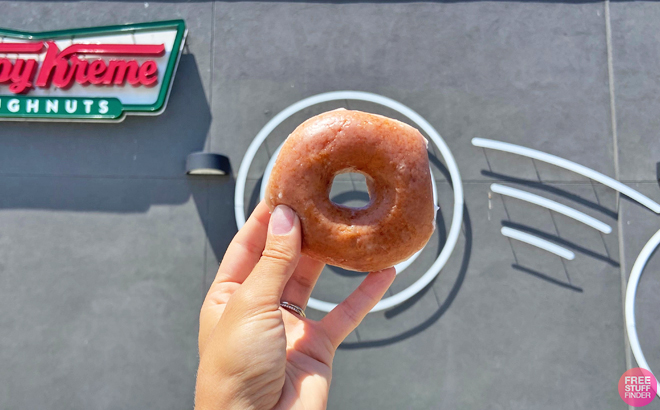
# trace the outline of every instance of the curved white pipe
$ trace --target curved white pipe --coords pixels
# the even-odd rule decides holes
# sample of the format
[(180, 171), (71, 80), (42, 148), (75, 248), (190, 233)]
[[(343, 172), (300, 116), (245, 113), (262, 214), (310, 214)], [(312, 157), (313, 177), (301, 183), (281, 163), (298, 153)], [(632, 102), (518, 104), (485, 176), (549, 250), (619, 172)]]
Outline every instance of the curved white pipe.
[(537, 237), (518, 230), (512, 229), (504, 226), (501, 230), (502, 235), (535, 246), (568, 260), (573, 260), (575, 256), (573, 252), (543, 239)]
[[(442, 138), (429, 122), (410, 108), (394, 100), (377, 94), (355, 91), (336, 91), (316, 95), (297, 102), (286, 108), (270, 120), (259, 132), (249, 146), (239, 168), (235, 191), (235, 215), (237, 226), (239, 230), (246, 222), (244, 206), (245, 187), (249, 168), (260, 146), (274, 129), (285, 120), (302, 109), (324, 102), (343, 100), (358, 100), (379, 104), (397, 111), (411, 120), (429, 136), (439, 150), (444, 159), (451, 178), (454, 192), (454, 206), (451, 224), (444, 247), (431, 267), (414, 283), (402, 291), (379, 302), (370, 312), (382, 311), (404, 302), (426, 287), (439, 273), (447, 262), (455, 247), (459, 237), (463, 218), (464, 194), (459, 170), (453, 155)], [(308, 306), (315, 309), (328, 312), (334, 308), (336, 304), (309, 298)]]
[(493, 192), (515, 198), (538, 205), (562, 214), (594, 228), (606, 234), (611, 233), (612, 229), (609, 225), (581, 212), (567, 206), (540, 196), (521, 190), (498, 184), (491, 184), (491, 190)]
[[(650, 368), (646, 360), (640, 345), (636, 328), (635, 307), (636, 292), (642, 274), (648, 260), (660, 243), (660, 229), (651, 238), (643, 248), (636, 260), (632, 268), (626, 291), (625, 302), (625, 316), (627, 333), (631, 349), (639, 367), (643, 368), (653, 373)], [(657, 394), (660, 395), (660, 382), (657, 383)]]
[(492, 149), (511, 153), (539, 160), (574, 172), (601, 183), (623, 194), (645, 206), (656, 213), (660, 213), (660, 204), (659, 204), (635, 190), (612, 178), (586, 167), (568, 160), (546, 153), (517, 145), (503, 142), (480, 138), (473, 138), (471, 143), (475, 146)]

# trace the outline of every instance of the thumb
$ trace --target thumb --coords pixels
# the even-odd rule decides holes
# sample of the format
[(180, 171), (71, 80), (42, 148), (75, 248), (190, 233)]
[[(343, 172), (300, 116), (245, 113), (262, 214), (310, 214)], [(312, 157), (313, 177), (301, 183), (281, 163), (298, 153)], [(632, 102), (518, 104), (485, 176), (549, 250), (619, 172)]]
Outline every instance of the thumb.
[(281, 296), (285, 286), (294, 271), (300, 257), (301, 243), (301, 231), (300, 220), (293, 210), (285, 205), (278, 205), (273, 211), (270, 218), (266, 243), (262, 256), (251, 273), (244, 282), (242, 286), (249, 294), (252, 301), (260, 305), (271, 305), (276, 308), (279, 306)]

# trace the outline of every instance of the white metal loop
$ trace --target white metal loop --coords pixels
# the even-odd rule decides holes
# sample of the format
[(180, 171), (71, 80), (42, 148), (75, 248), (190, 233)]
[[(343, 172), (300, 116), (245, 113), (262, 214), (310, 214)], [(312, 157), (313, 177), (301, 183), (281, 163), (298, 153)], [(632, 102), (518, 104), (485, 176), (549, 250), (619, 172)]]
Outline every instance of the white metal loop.
[[(408, 118), (426, 133), (439, 150), (444, 159), (451, 178), (454, 192), (454, 206), (451, 224), (444, 247), (431, 267), (414, 283), (402, 291), (379, 302), (370, 312), (385, 310), (404, 302), (426, 287), (440, 272), (453, 252), (459, 237), (463, 216), (464, 196), (460, 172), (451, 152), (443, 139), (430, 123), (410, 108), (394, 100), (377, 94), (355, 91), (336, 91), (316, 95), (302, 100), (286, 108), (270, 120), (258, 133), (248, 148), (238, 171), (235, 193), (235, 212), (236, 222), (239, 229), (245, 224), (246, 220), (244, 205), (245, 189), (249, 168), (260, 146), (275, 128), (292, 115), (308, 107), (325, 102), (347, 100), (356, 100), (375, 103), (393, 109)], [(328, 312), (334, 308), (336, 304), (316, 299), (311, 297), (307, 306), (318, 310)]]

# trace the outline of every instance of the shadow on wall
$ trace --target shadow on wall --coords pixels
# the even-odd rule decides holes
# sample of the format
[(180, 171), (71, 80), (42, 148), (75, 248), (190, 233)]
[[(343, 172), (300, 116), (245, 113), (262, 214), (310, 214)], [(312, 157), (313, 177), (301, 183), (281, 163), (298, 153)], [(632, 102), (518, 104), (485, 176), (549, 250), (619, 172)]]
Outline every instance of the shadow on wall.
[[(472, 229), (469, 211), (466, 205), (464, 205), (462, 231), (464, 239), (461, 262), (455, 279), (446, 297), (438, 300), (438, 308), (434, 311), (422, 322), (396, 335), (375, 340), (361, 340), (357, 342), (343, 342), (338, 349), (350, 350), (385, 346), (397, 343), (421, 333), (436, 323), (448, 310), (459, 293), (467, 274), (472, 251)], [(416, 305), (432, 289), (437, 277), (431, 283), (407, 301), (384, 312), (384, 319), (389, 320), (401, 314)], [(436, 258), (445, 246), (447, 238), (446, 222), (440, 209), (436, 216), (436, 231), (439, 237), (437, 250), (435, 252)], [(443, 174), (451, 186), (451, 178), (448, 170), (438, 157), (429, 152), (429, 159), (432, 166)], [(461, 250), (460, 241), (453, 253), (456, 255)]]
[(618, 213), (614, 210), (609, 209), (600, 204), (582, 197), (560, 188), (546, 184), (540, 181), (531, 180), (519, 178), (512, 176), (485, 170), (481, 170), (481, 175), (498, 180), (522, 185), (528, 187), (539, 189), (549, 193), (561, 196), (567, 199), (588, 207), (597, 211), (614, 220), (618, 220)]
[[(472, 249), (472, 227), (469, 212), (466, 205), (464, 208), (463, 227), (463, 232), (465, 240), (462, 259), (457, 277), (448, 295), (440, 304), (439, 308), (429, 316), (426, 320), (412, 328), (392, 337), (375, 340), (342, 343), (338, 349), (349, 350), (387, 346), (401, 341), (416, 335), (422, 332), (437, 322), (449, 308), (457, 296), (464, 281), (468, 270)], [(386, 312), (385, 317), (390, 318), (400, 313), (416, 303), (420, 299), (431, 289), (435, 280), (424, 289), (408, 301)]]
[(0, 172), (3, 176), (0, 188), (3, 194), (0, 198), (0, 208), (42, 209), (130, 213), (147, 211), (152, 205), (186, 203), (192, 195), (200, 194), (206, 182), (185, 176), (185, 159), (189, 153), (202, 150), (210, 127), (211, 115), (194, 55), (182, 55), (167, 109), (161, 116), (143, 117), (130, 116), (120, 123), (37, 123), (3, 122), (0, 131), (0, 140), (3, 148), (0, 154)]
[(217, 262), (221, 261), (227, 248), (237, 231), (234, 210), (234, 194), (236, 183), (234, 177), (231, 173), (230, 175), (219, 177), (204, 177), (198, 176), (190, 177), (190, 180), (201, 185), (192, 190), (193, 197), (205, 231), (208, 242)]
[[(501, 221), (502, 227), (513, 229), (560, 246), (571, 251), (583, 254), (616, 268), (620, 267), (620, 263), (611, 258), (609, 254), (603, 254), (587, 248), (575, 242), (566, 239), (560, 236), (556, 224), (554, 233), (547, 232), (529, 225), (511, 221), (503, 197), (500, 197), (508, 219)], [(523, 179), (482, 169), (481, 174), (496, 180), (521, 185), (525, 187), (538, 189), (564, 198), (592, 209), (614, 220), (618, 220), (618, 213), (598, 203), (560, 188), (546, 184), (541, 181)], [(562, 264), (567, 281), (557, 279), (552, 276), (519, 264), (512, 242), (508, 240), (515, 262), (511, 267), (515, 270), (525, 273), (551, 284), (583, 294), (583, 289), (570, 283), (570, 274), (562, 259)], [(634, 201), (632, 202), (638, 206), (642, 205)], [(605, 246), (605, 253), (609, 252)]]

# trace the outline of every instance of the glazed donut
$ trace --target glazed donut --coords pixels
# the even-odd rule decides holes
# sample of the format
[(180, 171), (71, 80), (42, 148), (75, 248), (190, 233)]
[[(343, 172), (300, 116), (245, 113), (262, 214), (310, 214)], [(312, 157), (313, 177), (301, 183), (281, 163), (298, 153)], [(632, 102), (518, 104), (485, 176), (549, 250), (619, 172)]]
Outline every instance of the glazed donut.
[[(418, 130), (404, 123), (375, 114), (339, 109), (312, 117), (297, 127), (284, 143), (273, 167), (266, 190), (265, 200), (271, 210), (281, 203), (292, 208), (300, 218), (302, 229), (302, 253), (329, 264), (356, 271), (378, 271), (406, 260), (427, 243), (434, 230), (435, 211), (426, 140)], [(363, 208), (350, 208), (333, 203), (329, 198), (334, 176), (346, 172), (362, 173), (366, 180), (371, 201)]]

